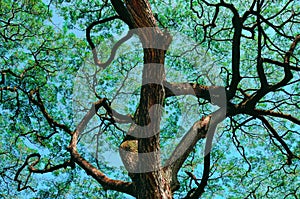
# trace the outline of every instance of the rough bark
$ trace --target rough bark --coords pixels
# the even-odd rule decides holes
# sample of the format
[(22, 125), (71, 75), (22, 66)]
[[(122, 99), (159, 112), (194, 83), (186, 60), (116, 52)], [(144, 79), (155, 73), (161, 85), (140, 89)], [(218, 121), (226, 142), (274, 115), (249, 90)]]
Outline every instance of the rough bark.
[(126, 6), (130, 16), (130, 24), (132, 24), (134, 28), (138, 28), (136, 33), (138, 34), (143, 46), (144, 60), (144, 65), (142, 77), (143, 79), (141, 90), (141, 96), (139, 106), (134, 117), (134, 120), (137, 126), (142, 128), (136, 128), (135, 131), (138, 131), (138, 145), (137, 147), (138, 155), (136, 167), (136, 174), (133, 175), (132, 180), (136, 186), (137, 198), (139, 199), (150, 198), (172, 198), (170, 186), (170, 176), (168, 176), (160, 166), (160, 140), (159, 136), (161, 115), (161, 107), (165, 98), (165, 92), (163, 84), (165, 80), (165, 71), (164, 67), (165, 53), (171, 41), (171, 37), (167, 33), (163, 33), (157, 26), (148, 1), (126, 0)]

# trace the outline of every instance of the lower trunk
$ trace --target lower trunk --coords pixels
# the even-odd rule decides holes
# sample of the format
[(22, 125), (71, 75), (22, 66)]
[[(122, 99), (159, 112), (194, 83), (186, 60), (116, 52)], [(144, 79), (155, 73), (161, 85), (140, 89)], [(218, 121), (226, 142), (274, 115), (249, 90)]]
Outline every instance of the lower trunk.
[(147, 173), (143, 173), (139, 174), (139, 180), (135, 183), (137, 183), (137, 199), (172, 199), (172, 194), (170, 190), (170, 182), (168, 178), (162, 170), (158, 170), (160, 171), (156, 171)]

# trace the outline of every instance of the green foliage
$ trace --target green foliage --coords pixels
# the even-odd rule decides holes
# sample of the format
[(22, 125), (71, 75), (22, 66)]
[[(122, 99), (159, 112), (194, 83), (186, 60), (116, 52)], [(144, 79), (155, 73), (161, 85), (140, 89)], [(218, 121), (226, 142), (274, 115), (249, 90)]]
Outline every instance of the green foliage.
[[(126, 198), (125, 194), (105, 190), (94, 180), (78, 167), (74, 169), (64, 168), (48, 174), (32, 174), (27, 183), (37, 191), (33, 192), (29, 189), (17, 192), (18, 184), (14, 178), (18, 170), (24, 163), (28, 154), (37, 153), (41, 154), (40, 162), (36, 167), (41, 169), (60, 164), (70, 158), (67, 148), (71, 137), (61, 128), (55, 127), (45, 113), (49, 114), (51, 118), (73, 131), (97, 99), (101, 97), (107, 98), (111, 106), (121, 114), (134, 114), (139, 104), (143, 62), (142, 47), (136, 37), (121, 45), (114, 60), (107, 68), (101, 70), (94, 64), (91, 51), (85, 39), (85, 30), (92, 22), (117, 15), (108, 1), (84, 1), (0, 0), (0, 71), (5, 77), (1, 85), (0, 122), (0, 159), (0, 198)], [(212, 151), (211, 177), (202, 198), (279, 198), (299, 195), (299, 159), (295, 159), (292, 165), (286, 165), (286, 155), (280, 143), (259, 119), (245, 114), (238, 114), (225, 120), (216, 135), (217, 142)], [(157, 15), (159, 27), (168, 29), (172, 33), (181, 32), (171, 45), (166, 55), (166, 79), (171, 82), (189, 82), (207, 85), (229, 86), (232, 75), (232, 39), (234, 32), (232, 25), (233, 13), (227, 8), (221, 7), (214, 25), (210, 24), (214, 16), (215, 8), (199, 1), (150, 1), (153, 10)], [(107, 116), (105, 109), (100, 109), (80, 137), (78, 149), (88, 161), (95, 165), (110, 177), (129, 181), (127, 173), (122, 165), (111, 164), (121, 142), (129, 128), (128, 124), (115, 124), (102, 118)], [(167, 159), (186, 132), (201, 116), (211, 114), (215, 109), (208, 101), (191, 96), (178, 96), (165, 99), (161, 128), (161, 146), (163, 162)], [(271, 23), (262, 23), (261, 28), (268, 37), (262, 44), (261, 54), (265, 58), (282, 61), (292, 42), (292, 37), (299, 33), (299, 3), (292, 1), (278, 16), (273, 17), (287, 1), (266, 1), (268, 5), (262, 8), (261, 13)], [(242, 30), (240, 70), (242, 79), (238, 86), (238, 91), (230, 103), (238, 104), (244, 101), (246, 97), (255, 94), (262, 87), (257, 72), (258, 35), (256, 26), (253, 32)], [(300, 118), (299, 72), (294, 72), (290, 83), (265, 95), (256, 105), (256, 109), (271, 110)], [(120, 19), (94, 26), (91, 36), (96, 45), (100, 61), (105, 62), (110, 56), (112, 47), (128, 29)], [(202, 154), (204, 142), (200, 141), (179, 171), (180, 190), (175, 193), (174, 198), (184, 197), (191, 188), (196, 187), (196, 183), (188, 177), (185, 172), (191, 172), (199, 178), (202, 174), (203, 166)], [(266, 116), (268, 120), (294, 154), (300, 154), (299, 126), (290, 120)], [(272, 63), (263, 63), (269, 85), (274, 85), (283, 79), (285, 73), (284, 68)], [(250, 8), (252, 1), (235, 1), (210, 1), (210, 3), (228, 2), (236, 7), (240, 15)], [(289, 62), (299, 69), (299, 46)], [(257, 22), (256, 16), (252, 15), (243, 22), (246, 27), (255, 26)], [(17, 178), (25, 182), (29, 173), (25, 168)], [(39, 100), (38, 94), (45, 107), (39, 107), (33, 100)], [(290, 17), (292, 11), (295, 16), (292, 22), (285, 23)], [(199, 44), (192, 50), (188, 49), (195, 43)], [(209, 24), (205, 33), (203, 26)], [(32, 158), (30, 164), (36, 159)]]

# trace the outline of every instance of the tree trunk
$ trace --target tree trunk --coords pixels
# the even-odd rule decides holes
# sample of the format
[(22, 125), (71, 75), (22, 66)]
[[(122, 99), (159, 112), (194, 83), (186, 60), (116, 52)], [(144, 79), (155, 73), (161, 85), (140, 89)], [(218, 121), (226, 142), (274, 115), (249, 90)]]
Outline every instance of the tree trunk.
[(165, 51), (160, 49), (150, 49), (144, 48), (144, 58), (143, 81), (143, 85), (141, 89), (141, 95), (140, 104), (136, 116), (136, 121), (139, 126), (147, 126), (147, 128), (142, 128), (143, 137), (150, 136), (146, 138), (140, 138), (138, 141), (139, 165), (141, 173), (138, 174), (136, 180), (138, 196), (139, 199), (152, 198), (173, 198), (170, 189), (170, 181), (160, 166), (160, 138), (159, 138), (161, 114), (161, 108), (165, 95), (162, 84), (165, 79), (164, 63)]
[[(119, 1), (113, 0), (113, 4), (120, 16), (139, 37), (143, 46), (144, 60), (144, 65), (142, 77), (143, 78), (140, 97), (140, 102), (134, 117), (135, 124), (130, 131), (134, 132), (134, 136), (128, 135), (131, 140), (137, 140), (137, 142), (133, 141), (121, 144), (121, 148), (126, 147), (126, 144), (131, 143), (131, 147), (127, 147), (131, 153), (121, 152), (122, 159), (136, 188), (137, 199), (165, 199), (172, 198), (172, 194), (170, 188), (170, 181), (171, 177), (165, 173), (160, 164), (160, 128), (161, 114), (165, 93), (163, 83), (165, 80), (165, 71), (164, 67), (165, 53), (169, 46), (172, 40), (169, 34), (161, 31), (158, 27), (155, 19), (151, 10), (149, 2), (145, 0), (125, 0), (126, 8), (123, 8)], [(137, 144), (136, 149), (132, 149)]]

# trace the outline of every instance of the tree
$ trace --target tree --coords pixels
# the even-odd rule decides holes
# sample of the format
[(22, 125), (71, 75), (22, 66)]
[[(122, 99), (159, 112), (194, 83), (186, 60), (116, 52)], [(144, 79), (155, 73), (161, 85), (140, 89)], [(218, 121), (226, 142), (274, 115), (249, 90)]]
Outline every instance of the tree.
[[(292, 0), (278, 1), (255, 0), (242, 2), (228, 1), (174, 1), (122, 0), (80, 2), (82, 1), (1, 1), (0, 11), (1, 67), (1, 138), (0, 153), (3, 163), (0, 168), (2, 197), (10, 195), (19, 196), (15, 189), (33, 196), (48, 198), (82, 194), (83, 198), (89, 197), (112, 198), (125, 197), (123, 193), (138, 198), (204, 198), (221, 196), (231, 198), (296, 198), (299, 193), (299, 162), (300, 156), (299, 121), (299, 55), (300, 3)], [(117, 172), (115, 167), (106, 166), (104, 158), (105, 144), (117, 146), (124, 164), (123, 170)], [(195, 40), (197, 44), (188, 49), (183, 46), (170, 47), (174, 41), (173, 30)], [(126, 50), (126, 42), (134, 37), (138, 39), (140, 47), (134, 52), (122, 54), (122, 48)], [(141, 68), (141, 87), (133, 91), (128, 82), (136, 77), (130, 75)], [(169, 68), (180, 72), (186, 81), (170, 81), (170, 73), (165, 72)], [(203, 58), (203, 66), (196, 65), (190, 60), (203, 54), (211, 60)], [(196, 118), (186, 120), (182, 127), (177, 122), (188, 116), (181, 115), (182, 110), (193, 116), (197, 114)], [(129, 96), (130, 105), (123, 109), (113, 104), (124, 102), (124, 96)], [(223, 80), (225, 85), (218, 85), (213, 81), (214, 75)], [(113, 39), (123, 31), (128, 33), (119, 40)], [(175, 138), (179, 141), (177, 145), (169, 147)], [(204, 145), (203, 158), (200, 152), (202, 141)], [(161, 150), (167, 151), (167, 158), (160, 154)], [(40, 185), (40, 176), (48, 176)], [(82, 37), (80, 30), (85, 30), (86, 39)], [(211, 109), (211, 103), (219, 108)], [(219, 139), (213, 147), (213, 139)], [(55, 24), (58, 19), (64, 24)], [(223, 127), (217, 127), (223, 120)], [(90, 153), (88, 147), (94, 149)], [(90, 54), (93, 58), (87, 59)]]

